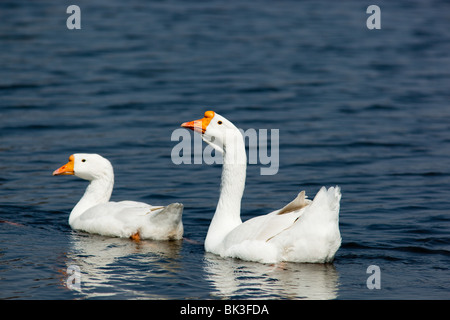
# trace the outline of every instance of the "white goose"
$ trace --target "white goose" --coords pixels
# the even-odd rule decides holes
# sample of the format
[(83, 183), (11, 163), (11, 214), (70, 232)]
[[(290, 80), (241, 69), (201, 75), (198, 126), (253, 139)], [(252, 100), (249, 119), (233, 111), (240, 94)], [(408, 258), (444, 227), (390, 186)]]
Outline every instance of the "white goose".
[(168, 240), (182, 239), (183, 229), (182, 219), (183, 205), (179, 203), (174, 203), (167, 206), (153, 206), (145, 203), (132, 201), (109, 202), (113, 188), (114, 182), (113, 167), (108, 160), (97, 154), (80, 154), (71, 155), (67, 164), (54, 171), (52, 175), (74, 175), (90, 182), (83, 196), (71, 212), (69, 218), (69, 223), (72, 229), (108, 236), (130, 238), (137, 241), (141, 239)]
[(341, 193), (339, 187), (321, 188), (313, 201), (306, 199), (305, 192), (301, 191), (294, 200), (283, 208), (261, 216), (250, 219), (242, 223), (240, 216), (241, 200), (244, 191), (246, 175), (246, 154), (243, 136), (240, 132), (232, 123), (222, 116), (212, 111), (206, 111), (203, 119), (183, 123), (181, 126), (202, 134), (202, 139), (223, 154), (223, 163), (220, 194), (219, 200), (205, 240), (205, 250), (224, 257), (233, 257), (241, 259), (266, 263), (273, 263), (281, 261), (316, 263), (324, 263), (332, 261), (341, 243), (341, 238), (339, 228), (339, 213)]

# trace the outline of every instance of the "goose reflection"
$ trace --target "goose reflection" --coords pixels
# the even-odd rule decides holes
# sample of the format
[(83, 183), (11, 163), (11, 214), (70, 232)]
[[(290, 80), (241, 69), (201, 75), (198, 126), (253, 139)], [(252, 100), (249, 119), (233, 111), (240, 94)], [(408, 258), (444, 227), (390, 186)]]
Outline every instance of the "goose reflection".
[(142, 285), (149, 281), (156, 281), (161, 278), (160, 282), (177, 281), (177, 272), (180, 268), (179, 261), (179, 252), (183, 241), (153, 241), (149, 240), (137, 242), (119, 238), (113, 238), (74, 232), (70, 236), (70, 250), (67, 254), (66, 266), (74, 265), (78, 267), (81, 273), (81, 292), (85, 298), (114, 296), (118, 294), (122, 297), (159, 299), (164, 298), (163, 293), (150, 290)]
[(211, 293), (220, 297), (246, 299), (336, 299), (338, 291), (338, 274), (333, 264), (313, 264), (291, 263), (263, 264), (255, 262), (242, 261), (238, 259), (222, 258), (217, 255), (206, 253), (204, 263), (204, 268), (207, 279), (211, 282), (216, 291)]

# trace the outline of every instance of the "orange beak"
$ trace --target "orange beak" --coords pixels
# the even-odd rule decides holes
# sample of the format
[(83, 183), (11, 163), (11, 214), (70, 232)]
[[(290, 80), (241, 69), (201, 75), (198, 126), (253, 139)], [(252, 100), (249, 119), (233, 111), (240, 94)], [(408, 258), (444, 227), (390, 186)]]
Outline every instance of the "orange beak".
[(54, 171), (53, 173), (54, 177), (56, 175), (74, 175), (74, 157), (72, 154), (69, 158), (69, 162), (65, 165)]
[(193, 130), (193, 131), (204, 134), (206, 130), (207, 127), (215, 115), (214, 111), (206, 111), (204, 115), (204, 118), (197, 120), (192, 121), (181, 124), (181, 127)]

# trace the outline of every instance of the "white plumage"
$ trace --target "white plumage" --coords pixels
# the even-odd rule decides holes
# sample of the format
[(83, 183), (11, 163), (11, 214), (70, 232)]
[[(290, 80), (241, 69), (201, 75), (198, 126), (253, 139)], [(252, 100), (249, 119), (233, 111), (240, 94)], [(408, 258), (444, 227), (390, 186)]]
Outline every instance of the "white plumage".
[(179, 203), (174, 203), (167, 206), (153, 206), (145, 203), (132, 201), (109, 202), (114, 184), (114, 175), (112, 165), (108, 160), (97, 154), (79, 154), (71, 155), (68, 163), (60, 168), (54, 171), (53, 175), (75, 175), (90, 182), (83, 196), (71, 212), (69, 219), (69, 224), (73, 229), (107, 236), (124, 237), (130, 237), (136, 240), (144, 239), (165, 240), (181, 239), (183, 235), (183, 228), (182, 219), (183, 205)]
[(282, 261), (320, 263), (331, 262), (341, 244), (341, 238), (339, 228), (339, 214), (341, 194), (338, 186), (327, 189), (323, 186), (312, 201), (306, 198), (304, 190), (293, 201), (281, 209), (248, 220), (243, 223), (240, 217), (241, 201), (245, 186), (246, 170), (246, 155), (243, 137), (237, 128), (227, 119), (212, 111), (207, 111), (203, 119), (183, 123), (182, 126), (202, 134), (202, 139), (223, 154), (223, 165), (219, 200), (205, 240), (205, 250), (226, 257), (233, 257), (246, 260), (270, 263)]

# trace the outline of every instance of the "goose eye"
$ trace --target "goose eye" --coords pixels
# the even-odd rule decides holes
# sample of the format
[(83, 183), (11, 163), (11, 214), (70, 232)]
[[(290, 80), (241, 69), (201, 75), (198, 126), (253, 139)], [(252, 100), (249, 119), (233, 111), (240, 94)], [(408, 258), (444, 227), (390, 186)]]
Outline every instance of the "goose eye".
[(86, 162), (86, 159), (82, 159), (82, 162)]
[(222, 121), (219, 120), (218, 123), (220, 126), (222, 123)]

